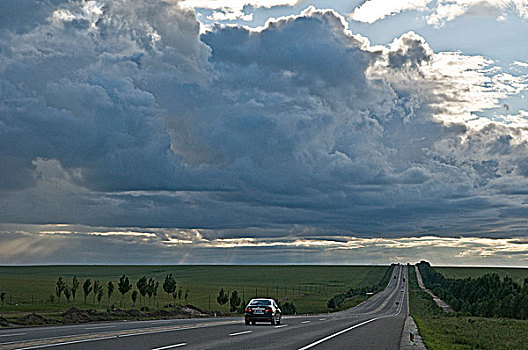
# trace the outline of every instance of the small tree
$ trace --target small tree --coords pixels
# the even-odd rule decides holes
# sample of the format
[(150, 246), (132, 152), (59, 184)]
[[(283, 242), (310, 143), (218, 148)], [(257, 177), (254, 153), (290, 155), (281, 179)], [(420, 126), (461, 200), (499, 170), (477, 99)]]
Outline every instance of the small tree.
[(178, 299), (179, 300), (181, 300), (182, 294), (182, 289), (180, 286), (177, 293)]
[(153, 291), (154, 303), (154, 307), (156, 307), (156, 299), (159, 287), (159, 281), (156, 281), (154, 285)]
[(177, 291), (173, 291), (172, 295), (173, 297), (173, 304), (174, 308), (176, 306), (176, 302), (175, 301), (178, 294), (178, 293)]
[(88, 296), (91, 292), (92, 291), (92, 287), (90, 278), (87, 278), (83, 284), (84, 299), (84, 303), (86, 306), (86, 301)]
[(115, 287), (112, 281), (109, 281), (107, 287), (107, 297), (108, 295), (107, 303), (109, 306), (109, 302), (112, 295), (115, 289)]
[(95, 279), (93, 286), (93, 304), (95, 304), (95, 300), (97, 295), (99, 291), (99, 286), (100, 282), (96, 280)]
[(241, 300), (239, 296), (238, 297), (238, 292), (235, 290), (234, 290), (231, 295), (229, 302), (230, 302), (230, 310), (231, 312), (235, 312), (240, 304), (241, 304)]
[(146, 290), (149, 297), (149, 303), (151, 306), (151, 297), (153, 296), (154, 292), (154, 290), (156, 282), (154, 277), (152, 277), (148, 280), (147, 289), (148, 290)]
[[(162, 287), (166, 294), (167, 294), (168, 302), (169, 303), (170, 294), (171, 294), (175, 293), (176, 289), (176, 282), (172, 275), (173, 274), (170, 274), (166, 276), (163, 284)], [(175, 303), (175, 295), (174, 297), (174, 305)]]
[(217, 299), (218, 304), (222, 306), (222, 305), (226, 304), (229, 298), (228, 293), (225, 293), (222, 287), (221, 290), (219, 292)]
[(121, 308), (123, 305), (123, 301), (125, 294), (126, 294), (131, 290), (132, 286), (127, 276), (124, 274), (120, 279), (118, 283), (118, 289), (121, 294), (122, 294), (121, 303)]
[(148, 285), (147, 278), (144, 276), (143, 276), (137, 281), (136, 286), (140, 294), (143, 298), (143, 305), (145, 302), (145, 297), (147, 293)]
[(69, 303), (70, 299), (71, 295), (72, 297), (71, 290), (71, 289), (66, 285), (63, 292), (67, 300), (67, 303)]
[(79, 287), (79, 282), (76, 276), (74, 276), (72, 282), (71, 293), (73, 297), (73, 302), (75, 305), (76, 292)]
[(2, 305), (2, 312), (4, 308), (5, 296), (6, 298), (6, 293), (3, 289), (0, 293), (0, 298)]
[(98, 287), (97, 294), (97, 300), (99, 305), (100, 305), (102, 298), (104, 294), (104, 286), (101, 282)]
[(137, 307), (136, 306), (136, 302), (138, 295), (138, 291), (136, 290), (134, 290), (131, 295), (131, 297), (133, 304), (133, 308)]
[(61, 295), (64, 290), (66, 286), (66, 285), (62, 277), (63, 276), (59, 276), (56, 282), (56, 294), (58, 298), (59, 311), (60, 309), (60, 301)]

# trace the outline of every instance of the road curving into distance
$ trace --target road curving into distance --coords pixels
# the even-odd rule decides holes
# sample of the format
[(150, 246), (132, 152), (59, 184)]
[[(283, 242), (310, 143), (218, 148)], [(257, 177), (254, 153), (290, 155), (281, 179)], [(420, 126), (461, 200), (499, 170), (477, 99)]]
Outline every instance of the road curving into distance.
[(407, 266), (396, 265), (389, 283), (385, 289), (354, 308), (330, 314), (283, 317), (282, 324), (277, 326), (261, 323), (246, 326), (242, 317), (230, 318), (188, 319), (141, 321), (95, 323), (78, 325), (8, 329), (0, 331), (0, 349), (108, 349), (112, 350), (137, 349), (159, 350), (174, 349), (292, 349), (300, 350), (315, 349), (368, 349), (383, 350), (398, 349), (402, 331), (408, 308), (407, 277)]

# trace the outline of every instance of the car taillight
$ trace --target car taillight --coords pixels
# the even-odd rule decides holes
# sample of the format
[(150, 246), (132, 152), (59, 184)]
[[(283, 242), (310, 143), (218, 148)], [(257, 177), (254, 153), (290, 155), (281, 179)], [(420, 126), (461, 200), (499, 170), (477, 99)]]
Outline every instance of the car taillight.
[(245, 310), (244, 311), (248, 313), (251, 313), (252, 311), (253, 310), (249, 308), (245, 308)]
[(265, 309), (265, 312), (273, 312), (272, 308), (268, 307)]

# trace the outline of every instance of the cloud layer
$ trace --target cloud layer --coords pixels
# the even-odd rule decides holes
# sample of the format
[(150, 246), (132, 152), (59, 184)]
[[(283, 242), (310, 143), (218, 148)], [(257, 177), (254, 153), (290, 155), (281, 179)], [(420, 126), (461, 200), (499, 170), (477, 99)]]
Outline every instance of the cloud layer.
[(471, 16), (488, 16), (495, 17), (499, 20), (505, 20), (508, 13), (513, 13), (523, 18), (528, 18), (528, 1), (524, 0), (370, 0), (357, 7), (350, 15), (351, 18), (357, 21), (369, 23), (373, 23), (386, 17), (406, 11), (414, 10), (426, 13), (426, 19), (428, 24), (438, 26), (442, 26), (447, 22), (464, 15)]
[[(0, 222), (16, 224), (76, 223), (93, 227), (137, 227), (208, 230), (211, 239), (258, 239), (264, 235), (312, 240), (322, 235), (342, 235), (394, 237), (421, 234), (505, 237), (525, 235), (528, 186), (526, 119), (521, 115), (502, 115), (493, 121), (479, 113), (502, 106), (501, 99), (526, 89), (526, 75), (509, 76), (487, 58), (448, 52), (436, 53), (417, 33), (406, 33), (387, 46), (372, 46), (366, 38), (351, 32), (340, 14), (310, 7), (299, 15), (269, 21), (262, 29), (218, 26), (203, 34), (192, 10), (173, 1), (118, 1), (48, 2), (33, 12), (27, 23), (1, 22), (0, 37)], [(32, 7), (17, 2), (1, 4), (0, 13), (16, 13), (21, 16)]]

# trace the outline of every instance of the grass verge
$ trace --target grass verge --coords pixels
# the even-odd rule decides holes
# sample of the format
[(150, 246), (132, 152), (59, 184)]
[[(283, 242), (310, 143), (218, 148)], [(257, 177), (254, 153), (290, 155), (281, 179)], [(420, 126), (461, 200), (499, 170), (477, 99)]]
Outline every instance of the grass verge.
[(475, 317), (458, 314), (445, 314), (434, 302), (431, 297), (418, 287), (414, 266), (409, 267), (409, 287), (410, 311), (418, 327), (424, 343), (429, 350), (455, 350), (478, 349), (500, 350), (505, 349), (528, 349), (528, 321), (521, 320)]

